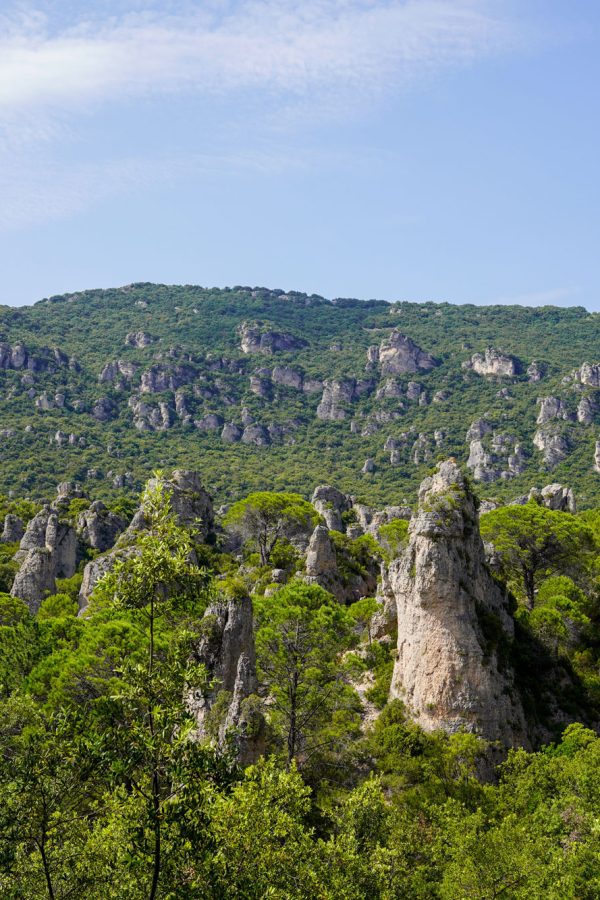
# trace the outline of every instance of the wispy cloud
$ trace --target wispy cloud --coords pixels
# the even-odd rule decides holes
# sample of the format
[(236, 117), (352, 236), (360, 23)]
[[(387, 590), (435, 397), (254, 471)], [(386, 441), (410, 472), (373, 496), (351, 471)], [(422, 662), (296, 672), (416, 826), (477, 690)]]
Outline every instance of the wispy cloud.
[[(215, 166), (253, 166), (257, 171), (298, 164), (284, 133), (289, 125), (365, 112), (366, 105), (446, 68), (468, 64), (515, 43), (512, 27), (494, 12), (499, 4), (493, 0), (205, 0), (201, 3), (182, 0), (108, 0), (83, 4), (39, 0), (38, 4), (19, 4), (0, 14), (0, 231), (73, 215), (101, 199), (181, 177), (191, 178)], [(135, 124), (142, 100), (146, 109), (156, 102), (165, 113), (165, 98), (188, 96), (204, 101), (203, 157), (189, 152), (185, 158), (165, 142), (146, 152), (139, 146)], [(123, 159), (105, 159), (89, 140), (83, 154), (76, 152), (88, 122), (126, 106), (129, 132)], [(245, 157), (217, 152), (217, 144), (228, 147), (237, 143), (213, 138), (219, 111), (231, 103), (246, 150)], [(257, 138), (257, 119), (267, 123), (283, 150), (270, 156)]]
[(505, 23), (491, 13), (484, 0), (288, 0), (243, 0), (180, 8), (168, 14), (147, 10), (101, 19), (84, 15), (75, 21), (59, 23), (41, 8), (0, 18), (0, 116), (32, 109), (74, 110), (97, 102), (115, 101), (166, 92), (193, 91), (215, 97), (231, 91), (259, 90), (303, 96), (306, 92), (337, 90), (365, 92), (392, 87), (439, 67), (472, 61), (504, 45), (514, 37)]

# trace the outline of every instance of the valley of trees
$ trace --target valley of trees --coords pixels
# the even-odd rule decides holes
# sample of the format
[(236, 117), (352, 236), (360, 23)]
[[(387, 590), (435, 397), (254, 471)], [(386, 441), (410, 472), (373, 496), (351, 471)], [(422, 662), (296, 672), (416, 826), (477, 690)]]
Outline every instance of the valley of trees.
[[(158, 478), (143, 494), (144, 526), (96, 587), (82, 615), (77, 614), (83, 567), (95, 556), (90, 551), (73, 577), (61, 579), (33, 616), (24, 601), (10, 594), (16, 545), (1, 544), (3, 591), (0, 595), (0, 895), (11, 900), (86, 898), (170, 898), (352, 900), (539, 898), (592, 900), (600, 895), (600, 739), (596, 732), (600, 711), (600, 510), (575, 514), (548, 509), (534, 500), (481, 514), (481, 529), (495, 576), (508, 590), (516, 625), (514, 645), (507, 650), (522, 690), (527, 716), (538, 723), (547, 739), (534, 749), (513, 748), (494, 769), (485, 742), (473, 733), (420, 730), (400, 699), (389, 699), (396, 636), (374, 626), (382, 604), (372, 596), (344, 603), (306, 576), (299, 533), (309, 534), (321, 518), (311, 504), (293, 493), (252, 493), (226, 510), (215, 535), (204, 542), (195, 527), (183, 527), (171, 507), (169, 489)], [(237, 724), (223, 728), (237, 699), (219, 686), (211, 672), (220, 608), (239, 609), (252, 599), (256, 658), (255, 692), (244, 698)], [(406, 520), (397, 519), (362, 537), (330, 531), (343, 580), (363, 576), (366, 565), (385, 566), (405, 550), (409, 530)], [(201, 738), (190, 697), (213, 697)], [(5, 496), (2, 510), (30, 520), (38, 507)], [(73, 521), (89, 501), (74, 498), (61, 515)], [(493, 620), (481, 623), (487, 642), (498, 641)], [(130, 519), (133, 508), (119, 498), (112, 506)], [(256, 749), (250, 761), (239, 749), (251, 745)], [(199, 659), (198, 646), (213, 648)]]

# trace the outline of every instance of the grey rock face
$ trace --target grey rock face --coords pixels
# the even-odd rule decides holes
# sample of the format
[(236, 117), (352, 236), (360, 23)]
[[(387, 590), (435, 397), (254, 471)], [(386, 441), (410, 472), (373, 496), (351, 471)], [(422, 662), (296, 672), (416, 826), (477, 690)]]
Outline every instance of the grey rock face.
[(333, 380), (325, 382), (322, 397), (317, 409), (316, 415), (319, 419), (337, 421), (345, 419), (348, 411), (346, 407), (356, 399), (356, 382), (352, 379), (346, 380)]
[(95, 587), (102, 577), (112, 570), (117, 560), (126, 556), (128, 551), (125, 550), (121, 551), (115, 551), (96, 558), (88, 563), (84, 569), (82, 583), (80, 588), (78, 601), (80, 614), (85, 611)]
[[(162, 483), (170, 494), (170, 505), (180, 526), (191, 529), (198, 540), (204, 540), (214, 531), (214, 512), (212, 499), (203, 486), (197, 472), (186, 470), (175, 470), (170, 479), (163, 479)], [(147, 523), (142, 505), (134, 516), (125, 534), (130, 537), (139, 531), (147, 528)], [(158, 480), (153, 478), (147, 483), (150, 488), (156, 486)]]
[(600, 363), (592, 364), (585, 362), (580, 369), (575, 371), (574, 375), (578, 378), (581, 384), (596, 388), (600, 388)]
[(121, 360), (117, 360), (106, 363), (98, 377), (100, 383), (116, 384), (120, 382), (122, 387), (124, 382), (130, 381), (133, 377), (138, 367), (135, 363)]
[(192, 367), (188, 365), (181, 365), (169, 366), (155, 365), (148, 370), (142, 373), (140, 383), (140, 391), (143, 393), (159, 393), (165, 391), (174, 391), (181, 387), (192, 382), (196, 376), (196, 370)]
[(552, 468), (568, 455), (569, 447), (569, 442), (566, 436), (546, 425), (539, 428), (534, 435), (533, 442), (534, 446), (542, 453), (544, 463), (548, 468)]
[(402, 698), (418, 723), (428, 731), (441, 728), (451, 733), (463, 728), (508, 747), (526, 743), (525, 721), (520, 701), (514, 696), (512, 673), (501, 666), (494, 641), (486, 638), (485, 625), (491, 618), (507, 642), (513, 638), (513, 624), (505, 597), (487, 570), (474, 499), (457, 465), (451, 460), (440, 465), (436, 474), (422, 483), (419, 495), (419, 509), (410, 524), (408, 549), (390, 567), (390, 583), (397, 602), (398, 650), (390, 696)]
[(208, 414), (202, 418), (193, 422), (196, 428), (202, 431), (210, 431), (217, 430), (223, 427), (224, 421), (221, 415), (214, 414)]
[(472, 423), (467, 432), (466, 437), (466, 441), (468, 442), (481, 440), (485, 435), (493, 431), (493, 427), (485, 418), (478, 418)]
[(244, 430), (241, 439), (243, 443), (249, 444), (253, 444), (260, 447), (264, 447), (269, 446), (271, 442), (271, 438), (268, 430), (262, 425), (256, 423), (254, 424), (248, 424)]
[(378, 389), (376, 393), (376, 400), (401, 399), (405, 393), (403, 385), (394, 378), (387, 378), (384, 382)]
[(53, 372), (60, 368), (68, 367), (70, 360), (61, 350), (44, 347), (38, 348), (34, 351), (30, 351), (23, 343), (18, 342), (13, 345), (0, 341), (0, 369), (20, 370), (25, 369), (34, 372)]
[[(211, 740), (219, 746), (224, 746), (229, 735), (233, 737), (239, 761), (243, 766), (254, 763), (264, 748), (262, 721), (250, 721), (248, 700), (257, 690), (252, 606), (250, 598), (239, 600), (215, 603), (208, 607), (203, 618), (203, 635), (194, 649), (193, 656), (195, 661), (204, 665), (208, 671), (210, 687), (190, 692), (187, 697), (187, 704), (196, 721), (195, 740)], [(219, 721), (211, 721), (211, 712), (224, 692), (227, 703)]]
[(241, 428), (237, 425), (232, 423), (225, 424), (221, 433), (221, 438), (224, 442), (233, 443), (240, 441), (243, 433)]
[(126, 345), (138, 348), (143, 348), (153, 343), (153, 338), (147, 332), (141, 331), (136, 332), (131, 332), (126, 335), (125, 341)]
[(16, 575), (11, 591), (11, 595), (20, 598), (26, 602), (31, 613), (35, 615), (45, 597), (55, 592), (55, 566), (52, 552), (45, 548), (38, 548), (27, 551), (20, 568)]
[(553, 396), (543, 398), (539, 398), (540, 410), (537, 419), (537, 424), (542, 425), (550, 421), (557, 419), (568, 420), (572, 418), (571, 414), (561, 399)]
[(503, 353), (495, 348), (487, 348), (483, 354), (479, 353), (474, 354), (470, 359), (462, 364), (463, 369), (469, 369), (482, 376), (487, 377), (513, 377), (519, 374), (521, 370), (521, 366), (519, 361), (516, 357)]
[(108, 421), (116, 416), (117, 412), (116, 406), (112, 400), (106, 397), (100, 397), (94, 404), (91, 410), (91, 414), (97, 421), (104, 422)]
[(343, 532), (344, 530), (343, 514), (347, 512), (353, 507), (350, 498), (332, 486), (326, 485), (321, 485), (315, 488), (311, 499), (311, 503), (319, 514), (324, 518), (328, 529)]
[(78, 520), (78, 530), (81, 540), (91, 547), (103, 553), (112, 548), (118, 537), (126, 528), (128, 524), (126, 520), (107, 509), (101, 501), (95, 501), (89, 508), (81, 513)]
[(334, 576), (337, 572), (337, 560), (335, 551), (330, 537), (328, 527), (321, 525), (317, 525), (310, 539), (307, 553), (306, 566), (306, 572), (308, 576), (318, 579), (328, 579)]
[(302, 390), (304, 380), (303, 373), (298, 370), (289, 367), (275, 366), (272, 371), (272, 381), (277, 384), (297, 390)]
[(526, 373), (528, 376), (528, 380), (532, 383), (540, 381), (543, 377), (545, 373), (545, 367), (537, 361), (534, 360), (527, 369)]
[(307, 346), (306, 341), (289, 333), (282, 333), (270, 330), (263, 330), (258, 324), (243, 322), (239, 329), (242, 353), (266, 353), (270, 354), (275, 352), (301, 349)]
[(361, 474), (369, 474), (375, 472), (375, 461), (371, 458), (367, 458), (365, 461), (361, 470)]
[(414, 464), (419, 465), (429, 461), (433, 455), (433, 447), (431, 439), (426, 433), (420, 433), (411, 450), (411, 457)]
[(250, 375), (250, 391), (256, 395), (264, 399), (270, 399), (272, 395), (272, 383), (270, 379), (256, 375)]
[(378, 357), (382, 375), (392, 375), (408, 373), (415, 373), (421, 371), (427, 371), (438, 365), (437, 360), (418, 346), (412, 339), (395, 329), (387, 341), (383, 341), (379, 346)]
[(541, 500), (544, 506), (550, 509), (565, 512), (576, 513), (576, 502), (573, 490), (558, 483), (553, 483), (542, 488), (541, 492)]
[(594, 467), (595, 471), (600, 473), (600, 441), (596, 441), (594, 455)]
[(47, 594), (55, 592), (55, 578), (68, 578), (75, 574), (77, 566), (78, 544), (76, 532), (69, 524), (60, 522), (57, 513), (50, 507), (44, 507), (29, 523), (20, 543), (15, 559), (21, 564), (10, 593), (24, 600), (28, 605), (32, 613), (36, 613), (42, 601)]
[(4, 543), (15, 543), (21, 541), (24, 534), (24, 525), (22, 519), (13, 514), (7, 514), (5, 517), (3, 531), (0, 537), (0, 541)]
[(136, 429), (140, 431), (164, 431), (169, 429), (173, 422), (173, 412), (168, 403), (161, 401), (157, 404), (153, 403), (149, 403), (138, 396), (134, 394), (128, 399), (128, 405), (132, 412), (133, 416), (133, 423)]
[(581, 398), (577, 408), (577, 421), (581, 424), (589, 425), (593, 423), (598, 411), (598, 403), (596, 398), (588, 395)]

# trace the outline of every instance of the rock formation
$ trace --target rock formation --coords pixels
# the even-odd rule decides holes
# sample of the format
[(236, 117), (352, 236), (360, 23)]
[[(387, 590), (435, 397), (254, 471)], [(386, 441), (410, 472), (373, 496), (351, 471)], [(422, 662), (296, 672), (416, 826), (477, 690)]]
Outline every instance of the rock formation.
[(20, 541), (24, 534), (24, 524), (20, 517), (13, 514), (6, 514), (4, 521), (4, 525), (0, 541), (3, 543), (15, 543)]
[(535, 433), (533, 439), (533, 443), (536, 448), (541, 451), (543, 457), (543, 461), (547, 468), (552, 468), (567, 456), (569, 449), (569, 441), (566, 435), (557, 430), (550, 425), (540, 426)]
[(328, 529), (343, 532), (345, 529), (343, 518), (344, 514), (350, 511), (352, 507), (351, 499), (334, 487), (327, 485), (321, 485), (316, 487), (311, 498), (311, 502), (315, 509), (324, 519)]
[(90, 547), (102, 553), (110, 549), (115, 543), (118, 537), (127, 527), (127, 521), (111, 511), (100, 501), (94, 501), (89, 508), (81, 513), (78, 519), (78, 531), (81, 540)]
[(440, 464), (436, 474), (422, 483), (419, 495), (419, 509), (411, 521), (409, 545), (401, 557), (390, 566), (390, 583), (397, 601), (398, 649), (390, 696), (402, 698), (416, 721), (427, 730), (443, 729), (451, 733), (463, 728), (506, 747), (522, 744), (527, 740), (522, 706), (514, 691), (512, 676), (503, 659), (503, 649), (513, 638), (513, 624), (504, 594), (491, 577), (486, 566), (475, 500), (458, 466), (451, 460)]
[(202, 621), (202, 635), (193, 652), (194, 661), (205, 666), (208, 674), (207, 687), (189, 692), (186, 702), (196, 721), (195, 740), (212, 740), (217, 746), (224, 747), (230, 740), (235, 748), (239, 762), (243, 765), (254, 763), (264, 749), (263, 720), (257, 705), (251, 702), (257, 688), (252, 606), (250, 598), (214, 602), (208, 607)]
[(35, 614), (44, 598), (55, 591), (55, 578), (68, 578), (76, 573), (78, 558), (78, 542), (75, 530), (70, 524), (60, 521), (56, 509), (46, 506), (30, 521), (20, 543), (19, 549), (15, 555), (15, 559), (21, 565), (14, 579), (11, 594), (24, 600), (28, 605), (31, 612)]
[(477, 374), (487, 377), (513, 377), (519, 374), (521, 370), (520, 362), (516, 357), (503, 353), (495, 348), (487, 348), (483, 354), (479, 353), (474, 353), (470, 359), (462, 364), (462, 367), (473, 371)]
[(435, 358), (423, 350), (409, 337), (394, 329), (387, 341), (382, 341), (379, 347), (370, 347), (368, 353), (368, 364), (380, 364), (381, 375), (393, 375), (430, 370), (439, 364)]
[(255, 353), (270, 353), (300, 349), (308, 346), (306, 341), (291, 334), (278, 332), (264, 328), (255, 323), (243, 322), (239, 328), (241, 350), (246, 354)]

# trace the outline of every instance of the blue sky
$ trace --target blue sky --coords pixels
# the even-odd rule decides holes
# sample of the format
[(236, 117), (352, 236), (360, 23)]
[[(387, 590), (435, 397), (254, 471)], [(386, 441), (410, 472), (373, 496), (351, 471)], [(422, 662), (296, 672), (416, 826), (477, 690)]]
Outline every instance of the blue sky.
[(486, 303), (581, 305), (600, 311), (600, 101), (599, 4), (593, 0), (255, 0), (35, 2), (0, 4), (0, 303), (23, 305), (56, 293), (142, 281), (212, 285), (250, 284), (314, 292), (328, 296)]

